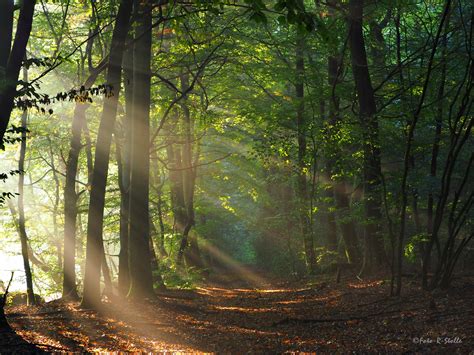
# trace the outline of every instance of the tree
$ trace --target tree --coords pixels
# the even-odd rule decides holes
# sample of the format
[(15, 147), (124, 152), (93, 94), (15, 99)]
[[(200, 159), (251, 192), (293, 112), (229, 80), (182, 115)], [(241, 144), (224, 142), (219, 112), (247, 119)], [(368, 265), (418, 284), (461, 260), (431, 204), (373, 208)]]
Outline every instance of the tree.
[(350, 0), (349, 5), (349, 41), (352, 65), (352, 71), (356, 88), (359, 107), (359, 116), (363, 132), (364, 160), (364, 186), (365, 224), (364, 228), (365, 238), (364, 261), (362, 272), (371, 272), (375, 267), (384, 264), (384, 256), (383, 239), (381, 233), (381, 196), (380, 192), (381, 178), (381, 168), (378, 121), (376, 116), (377, 111), (371, 79), (369, 72), (362, 25), (364, 0)]
[(301, 230), (304, 242), (306, 263), (308, 268), (309, 273), (316, 273), (316, 259), (314, 251), (313, 233), (309, 219), (307, 204), (308, 199), (307, 176), (307, 167), (305, 162), (307, 147), (306, 139), (307, 129), (307, 124), (305, 121), (304, 98), (304, 73), (305, 65), (304, 60), (305, 42), (303, 33), (298, 29), (296, 48), (296, 82), (295, 87), (297, 104), (296, 119), (298, 147), (298, 152), (297, 163), (298, 169), (297, 180), (298, 208), (300, 220)]
[(0, 147), (3, 147), (3, 138), (7, 129), (14, 103), (18, 78), (22, 63), (26, 53), (26, 47), (29, 39), (32, 26), (34, 8), (36, 1), (32, 0), (26, 0), (22, 1), (13, 45), (11, 45), (13, 26), (13, 20), (14, 2), (11, 0), (2, 0), (0, 3), (0, 102)]
[(124, 45), (129, 26), (129, 21), (132, 9), (132, 0), (123, 0), (120, 4), (112, 38), (107, 69), (106, 83), (112, 86), (112, 93), (105, 98), (96, 146), (88, 216), (86, 262), (82, 307), (98, 307), (100, 303), (100, 270), (104, 251), (102, 233), (107, 177), (111, 142), (116, 116), (118, 100), (120, 91), (121, 73)]
[[(79, 298), (76, 287), (75, 257), (76, 237), (77, 204), (78, 196), (76, 192), (76, 179), (78, 167), (80, 150), (82, 149), (81, 142), (82, 131), (86, 129), (86, 111), (89, 105), (86, 101), (87, 97), (78, 99), (75, 106), (71, 130), (70, 150), (69, 151), (66, 166), (66, 178), (64, 192), (64, 253), (63, 276), (63, 287), (62, 296), (66, 298), (75, 299)], [(105, 65), (100, 65), (97, 69), (92, 72), (85, 82), (83, 86), (86, 90), (91, 87), (100, 73), (105, 67)]]
[(130, 288), (128, 298), (141, 299), (153, 296), (152, 273), (151, 269), (150, 246), (149, 201), (150, 153), (149, 137), (150, 119), (151, 53), (152, 36), (151, 32), (152, 18), (152, 9), (150, 3), (143, 3), (136, 2), (137, 14), (136, 40), (133, 53), (133, 114), (131, 122), (131, 151), (130, 174), (130, 203), (129, 256)]

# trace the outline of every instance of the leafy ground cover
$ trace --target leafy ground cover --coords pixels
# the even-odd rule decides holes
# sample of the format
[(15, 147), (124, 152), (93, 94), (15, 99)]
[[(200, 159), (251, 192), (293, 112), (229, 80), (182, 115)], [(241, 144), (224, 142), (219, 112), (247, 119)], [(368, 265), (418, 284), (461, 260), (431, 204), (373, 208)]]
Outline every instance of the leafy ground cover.
[[(457, 279), (450, 290), (444, 292), (424, 293), (414, 281), (406, 280), (403, 297), (388, 298), (389, 282), (379, 277), (368, 280), (346, 278), (337, 284), (331, 280), (312, 282), (306, 280), (295, 282), (276, 280), (264, 282), (257, 287), (235, 280), (222, 280), (218, 283), (209, 283), (193, 290), (173, 290), (160, 293), (156, 300), (135, 304), (113, 301), (105, 302), (102, 310), (98, 312), (80, 309), (78, 303), (68, 303), (58, 300), (35, 307), (18, 306), (6, 308), (9, 322), (19, 335), (41, 350), (85, 352), (108, 351), (139, 351), (230, 352), (235, 353), (252, 352), (319, 351), (324, 353), (357, 351), (384, 352), (467, 353), (473, 350), (474, 318), (473, 295), (474, 288), (471, 276)], [(3, 341), (3, 350), (14, 350), (18, 344)]]

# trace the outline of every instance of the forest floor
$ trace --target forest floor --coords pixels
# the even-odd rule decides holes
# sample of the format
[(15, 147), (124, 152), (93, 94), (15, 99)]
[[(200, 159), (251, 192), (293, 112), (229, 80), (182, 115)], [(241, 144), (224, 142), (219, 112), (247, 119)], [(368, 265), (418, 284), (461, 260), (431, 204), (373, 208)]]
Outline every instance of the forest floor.
[[(223, 352), (228, 353), (306, 351), (317, 351), (321, 353), (373, 352), (470, 353), (474, 352), (474, 278), (464, 277), (456, 280), (450, 290), (432, 295), (420, 291), (418, 282), (406, 278), (402, 297), (388, 297), (390, 283), (381, 277), (363, 281), (347, 277), (337, 284), (332, 280), (319, 278), (312, 281), (289, 282), (280, 280), (265, 281), (261, 276), (259, 287), (230, 278), (209, 283), (193, 290), (173, 290), (160, 293), (156, 300), (139, 304), (105, 302), (100, 312), (82, 310), (77, 303), (54, 301), (35, 307), (18, 306), (6, 308), (8, 320), (17, 333), (43, 351), (94, 352), (129, 351), (165, 352)], [(15, 350), (15, 347), (4, 347), (0, 352)]]

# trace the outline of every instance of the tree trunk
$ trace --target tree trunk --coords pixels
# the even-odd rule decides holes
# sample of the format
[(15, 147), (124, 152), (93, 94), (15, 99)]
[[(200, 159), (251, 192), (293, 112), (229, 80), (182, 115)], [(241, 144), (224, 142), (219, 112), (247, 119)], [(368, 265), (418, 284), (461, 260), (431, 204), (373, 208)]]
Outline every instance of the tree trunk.
[[(18, 225), (20, 234), (21, 248), (27, 287), (27, 305), (36, 305), (36, 300), (34, 296), (32, 277), (32, 274), (30, 266), (28, 248), (28, 239), (26, 231), (25, 221), (24, 198), (24, 170), (26, 151), (26, 144), (27, 136), (26, 132), (28, 115), (26, 110), (22, 112), (21, 125), (23, 129), (21, 136), (20, 154), (19, 159), (18, 170), (20, 171), (18, 185), (18, 209), (19, 221)], [(23, 81), (28, 82), (28, 75), (25, 67), (23, 70)]]
[[(29, 39), (32, 26), (35, 0), (25, 0), (21, 2), (21, 6), (17, 24), (17, 28), (14, 41), (10, 51), (7, 50), (10, 48), (12, 33), (11, 29), (12, 2), (7, 0), (0, 0), (0, 11), (5, 18), (5, 22), (0, 21), (0, 45), (2, 61), (5, 62), (6, 54), (9, 52), (4, 78), (5, 78), (4, 84), (0, 89), (0, 148), (3, 148), (3, 138), (8, 126), (11, 114), (13, 109), (17, 83), (23, 59), (25, 58), (27, 44)], [(6, 53), (2, 52), (6, 49)]]
[[(27, 303), (29, 305), (37, 304), (33, 290), (33, 278), (31, 272), (30, 262), (28, 250), (28, 235), (26, 234), (25, 217), (24, 193), (25, 179), (25, 167), (26, 145), (26, 132), (27, 128), (28, 112), (25, 110), (21, 116), (21, 128), (23, 129), (21, 133), (20, 156), (18, 162), (18, 169), (20, 173), (18, 177), (18, 230), (20, 235), (21, 249), (21, 254), (23, 258), (23, 266), (25, 270), (26, 285)], [(28, 72), (24, 67), (23, 72), (23, 81), (28, 82)]]
[(86, 105), (77, 103), (75, 108), (72, 126), (72, 134), (70, 144), (70, 148), (66, 168), (66, 175), (64, 195), (64, 253), (63, 276), (63, 287), (62, 298), (78, 299), (76, 285), (75, 262), (76, 232), (77, 208), (77, 202), (76, 185), (75, 181), (78, 168), (78, 162), (81, 146), (80, 140), (83, 122), (85, 118)]
[[(433, 182), (436, 179), (438, 167), (438, 161), (443, 123), (444, 107), (445, 103), (443, 99), (445, 91), (445, 87), (447, 67), (446, 55), (447, 45), (447, 38), (449, 26), (449, 15), (441, 43), (442, 50), (441, 65), (441, 74), (437, 97), (438, 104), (435, 122), (435, 131), (432, 148), (430, 167), (430, 176)], [(430, 268), (432, 247), (431, 249), (427, 244), (423, 251), (422, 276), (422, 285), (425, 290), (428, 285), (428, 277), (427, 275)], [(428, 194), (427, 219), (427, 235), (432, 238), (433, 232), (434, 199), (433, 191), (430, 190)]]
[(139, 6), (137, 21), (137, 37), (134, 49), (134, 78), (133, 119), (131, 123), (131, 142), (132, 146), (131, 159), (130, 202), (129, 262), (130, 284), (129, 298), (140, 299), (153, 296), (153, 286), (150, 253), (149, 196), (150, 136), (149, 132), (150, 124), (151, 52), (151, 43), (152, 35), (150, 30), (152, 22), (151, 8), (148, 3), (141, 3), (136, 1), (134, 6)]
[(181, 150), (179, 146), (170, 140), (167, 146), (167, 156), (170, 169), (169, 173), (170, 187), (170, 197), (174, 220), (174, 229), (181, 233), (181, 241), (177, 256), (177, 264), (181, 266), (185, 248), (187, 245), (187, 238), (184, 238), (187, 217), (186, 216), (186, 211), (183, 190), (183, 173), (181, 155)]
[(116, 147), (118, 170), (118, 175), (121, 201), (120, 204), (120, 241), (119, 264), (118, 286), (120, 295), (124, 297), (127, 295), (130, 287), (129, 262), (129, 245), (130, 193), (130, 165), (131, 143), (131, 122), (133, 118), (133, 45), (125, 51), (124, 62), (124, 77), (125, 99), (125, 114), (122, 121), (122, 127), (120, 136), (122, 143), (122, 148), (116, 138)]
[[(349, 196), (347, 190), (347, 184), (344, 176), (332, 182), (334, 186), (333, 190), (336, 207), (339, 216), (338, 220), (345, 246), (347, 256), (349, 263), (360, 266), (361, 256), (356, 229), (354, 222), (350, 216), (351, 209)], [(339, 58), (337, 47), (331, 48), (331, 53), (328, 57), (328, 82), (330, 86), (329, 115), (329, 121), (328, 138), (331, 145), (330, 149), (336, 148), (329, 160), (338, 162), (342, 160), (344, 153), (338, 146), (338, 142), (333, 142), (332, 137), (338, 136), (341, 124), (340, 109), (340, 99), (336, 94), (336, 87), (339, 83), (342, 70), (342, 58)], [(335, 170), (334, 164), (331, 164), (330, 171), (332, 174), (341, 172)], [(332, 7), (329, 7), (330, 16), (333, 16), (334, 11)], [(337, 2), (331, 1), (331, 5), (337, 4)]]
[(331, 170), (330, 163), (326, 162), (326, 170), (324, 173), (325, 183), (329, 185), (325, 187), (324, 195), (327, 200), (326, 205), (326, 219), (327, 231), (326, 229), (327, 237), (327, 247), (329, 251), (336, 252), (338, 244), (337, 231), (336, 217), (334, 211), (334, 189), (331, 185), (330, 170)]
[(301, 232), (303, 237), (304, 244), (306, 265), (309, 273), (314, 274), (317, 268), (314, 247), (313, 236), (307, 208), (306, 204), (308, 199), (306, 166), (305, 159), (307, 147), (306, 136), (306, 124), (304, 116), (304, 85), (303, 81), (304, 75), (304, 49), (305, 43), (301, 33), (298, 33), (296, 49), (296, 82), (295, 86), (297, 103), (297, 115), (296, 119), (298, 142), (298, 158), (297, 163), (298, 167), (297, 186), (298, 211), (299, 215)]
[(451, 1), (447, 0), (446, 4), (431, 52), (428, 64), (427, 72), (425, 78), (421, 95), (417, 108), (414, 113), (411, 121), (408, 126), (404, 162), (404, 166), (401, 185), (401, 194), (402, 200), (400, 212), (400, 230), (398, 242), (397, 275), (397, 282), (395, 294), (400, 296), (402, 284), (403, 245), (405, 234), (407, 199), (407, 183), (410, 164), (410, 159), (415, 129), (420, 116), (424, 101), (427, 93), (429, 81), (431, 76), (435, 54), (442, 29), (450, 9)]
[[(158, 200), (156, 204), (157, 212), (159, 227), (160, 228), (159, 232), (155, 230), (152, 234), (159, 234), (159, 238), (158, 251), (161, 257), (167, 257), (168, 255), (164, 245), (165, 233), (165, 227), (163, 219), (163, 195), (163, 183), (158, 169), (157, 158), (156, 152), (151, 152), (151, 183), (154, 187), (158, 196), (157, 197)], [(153, 224), (150, 225), (153, 227)]]
[[(86, 125), (86, 111), (90, 104), (82, 102), (76, 102), (72, 123), (70, 145), (66, 167), (64, 195), (64, 229), (63, 286), (62, 297), (74, 300), (79, 299), (76, 284), (75, 261), (76, 237), (76, 224), (78, 211), (77, 206), (78, 197), (76, 193), (76, 178), (78, 170), (78, 164), (81, 147), (81, 135), (83, 130)], [(101, 71), (96, 69), (88, 78), (84, 84), (84, 88), (90, 88)]]
[(349, 4), (350, 14), (350, 27), (349, 40), (351, 56), (353, 77), (355, 82), (359, 105), (359, 115), (363, 131), (364, 167), (364, 203), (366, 220), (364, 225), (365, 241), (364, 259), (361, 273), (374, 271), (375, 267), (382, 265), (385, 259), (385, 255), (382, 236), (380, 234), (380, 221), (382, 220), (380, 187), (381, 183), (381, 171), (380, 148), (378, 140), (378, 123), (376, 115), (376, 106), (373, 89), (369, 72), (362, 25), (364, 0), (351, 0)]
[(113, 95), (104, 99), (103, 109), (96, 146), (91, 190), (87, 232), (86, 261), (84, 284), (84, 293), (82, 303), (82, 307), (96, 307), (100, 305), (100, 276), (101, 258), (103, 251), (103, 239), (102, 234), (107, 176), (112, 135), (115, 123), (121, 78), (121, 67), (125, 40), (129, 26), (129, 21), (132, 8), (132, 0), (123, 0), (120, 4), (112, 38), (106, 82), (113, 86), (112, 91)]
[[(347, 253), (349, 263), (356, 265), (360, 265), (361, 259), (361, 255), (360, 248), (358, 242), (356, 227), (352, 219), (345, 216), (345, 218), (341, 218), (339, 222), (340, 227), (345, 246)], [(346, 183), (342, 181), (337, 183), (335, 190), (335, 195), (336, 205), (339, 213), (344, 214), (350, 214), (350, 202), (348, 194), (347, 189)]]
[[(14, 4), (14, 0), (0, 0), (0, 82), (3, 86), (3, 81), (5, 77), (8, 60), (10, 54), (11, 48), (11, 44), (13, 32), (13, 20)], [(2, 92), (2, 88), (0, 85), (0, 93)]]
[[(183, 242), (182, 246), (186, 248), (185, 252), (186, 264), (201, 269), (203, 265), (197, 240), (195, 235), (190, 234), (191, 229), (195, 224), (194, 199), (196, 172), (196, 168), (198, 156), (194, 162), (192, 157), (193, 153), (193, 144), (194, 136), (193, 131), (194, 121), (191, 116), (187, 100), (185, 97), (181, 103), (183, 114), (184, 143), (182, 153), (182, 162), (184, 170), (182, 175), (183, 177), (183, 191), (186, 213), (186, 225), (183, 232)], [(189, 90), (189, 76), (186, 74), (181, 74), (180, 79), (182, 92)]]
[[(333, 165), (332, 161), (326, 157), (325, 162), (325, 168), (323, 174), (324, 182), (325, 212), (326, 221), (327, 249), (332, 252), (336, 252), (338, 247), (337, 225), (336, 221), (334, 197), (334, 186), (331, 177), (333, 169), (332, 165)], [(313, 157), (313, 164), (312, 173), (313, 171), (312, 182), (311, 199), (315, 198), (314, 197), (317, 170), (316, 143), (313, 137)], [(325, 100), (320, 100), (320, 116), (322, 121), (326, 117), (325, 106)], [(310, 220), (314, 220), (312, 216)], [(311, 205), (311, 210), (313, 209)]]
[(109, 297), (109, 300), (113, 295), (113, 288), (110, 269), (108, 266), (105, 251), (105, 249), (103, 249), (102, 259), (101, 266), (102, 272), (104, 279), (104, 289), (103, 294)]

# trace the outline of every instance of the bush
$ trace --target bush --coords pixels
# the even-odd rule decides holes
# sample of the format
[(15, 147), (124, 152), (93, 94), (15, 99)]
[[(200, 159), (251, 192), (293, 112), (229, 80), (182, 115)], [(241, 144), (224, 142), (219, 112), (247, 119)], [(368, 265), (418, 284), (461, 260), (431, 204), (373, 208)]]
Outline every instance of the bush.
[[(27, 296), (26, 292), (16, 291), (8, 293), (8, 297), (6, 305), (9, 306), (27, 305)], [(40, 304), (45, 302), (43, 298), (39, 295), (35, 294), (36, 303)]]

